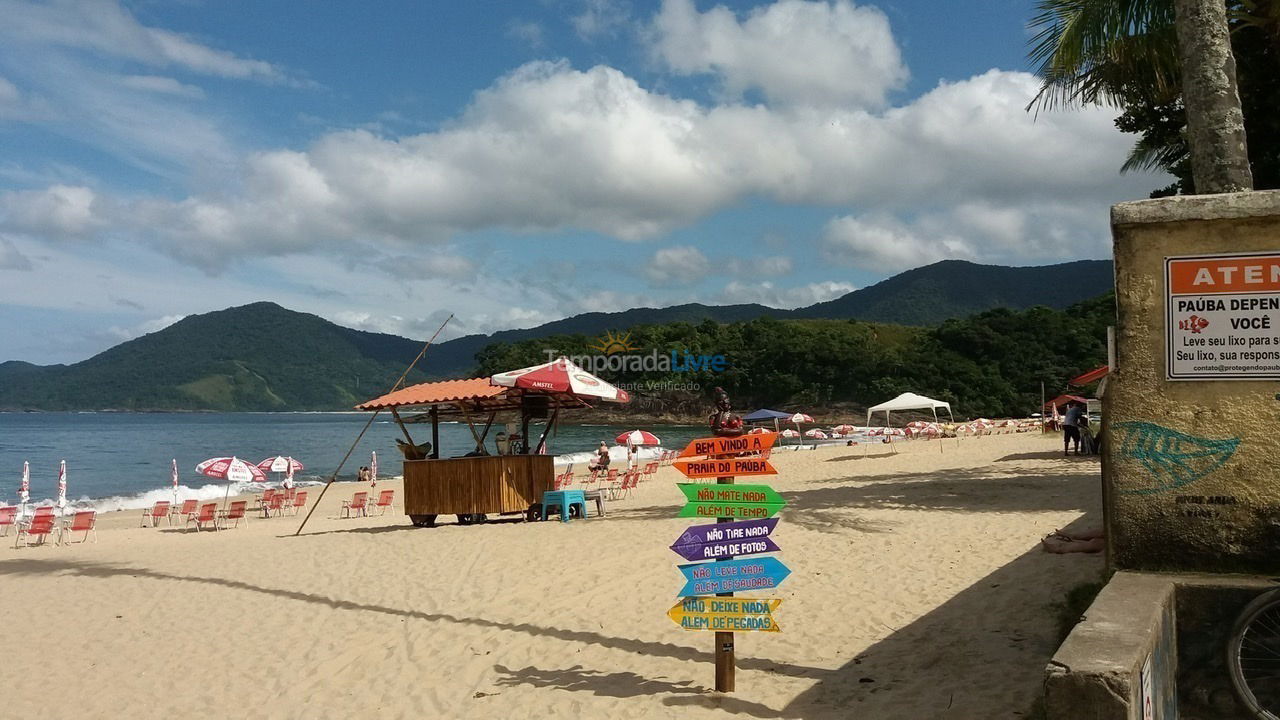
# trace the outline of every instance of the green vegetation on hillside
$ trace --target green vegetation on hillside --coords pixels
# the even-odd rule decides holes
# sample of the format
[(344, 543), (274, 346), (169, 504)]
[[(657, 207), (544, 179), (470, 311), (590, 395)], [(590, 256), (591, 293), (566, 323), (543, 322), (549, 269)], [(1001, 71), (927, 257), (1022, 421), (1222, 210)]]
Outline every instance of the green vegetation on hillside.
[[(637, 389), (640, 408), (692, 413), (705, 409), (710, 390), (717, 385), (727, 389), (739, 409), (761, 406), (810, 409), (834, 403), (873, 404), (910, 390), (953, 402), (958, 416), (1002, 416), (1026, 414), (1038, 407), (1042, 380), (1052, 392), (1061, 389), (1069, 378), (1105, 362), (1105, 327), (1114, 322), (1114, 296), (1109, 294), (1059, 310), (1038, 306), (1024, 311), (993, 310), (926, 329), (842, 320), (782, 320), (766, 317), (738, 323), (680, 323), (632, 328), (629, 340), (641, 352), (705, 355), (724, 354), (729, 366), (725, 371), (603, 372), (605, 379)], [(477, 355), (480, 375), (546, 362), (548, 348), (567, 355), (590, 355), (599, 338), (582, 335), (562, 335), (510, 344), (491, 344)], [(663, 385), (698, 385), (698, 392), (661, 389)], [(660, 387), (656, 392), (644, 392), (646, 387)]]

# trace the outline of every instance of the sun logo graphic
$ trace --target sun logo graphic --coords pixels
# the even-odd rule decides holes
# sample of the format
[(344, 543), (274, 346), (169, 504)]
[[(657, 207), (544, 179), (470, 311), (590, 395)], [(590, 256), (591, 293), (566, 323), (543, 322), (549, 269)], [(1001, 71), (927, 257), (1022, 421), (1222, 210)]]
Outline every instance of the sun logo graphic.
[(611, 331), (606, 331), (604, 337), (600, 339), (598, 343), (588, 346), (606, 355), (635, 352), (638, 349), (630, 344), (630, 332), (616, 334)]

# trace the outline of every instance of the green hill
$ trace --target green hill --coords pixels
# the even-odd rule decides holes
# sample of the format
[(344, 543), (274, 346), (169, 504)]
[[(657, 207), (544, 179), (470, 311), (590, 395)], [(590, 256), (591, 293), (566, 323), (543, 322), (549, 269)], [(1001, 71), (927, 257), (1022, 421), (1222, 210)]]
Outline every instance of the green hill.
[[(0, 364), (0, 408), (13, 409), (237, 410), (242, 411), (344, 409), (390, 387), (421, 347), (418, 343), (404, 338), (343, 328), (315, 315), (293, 312), (272, 303), (263, 302), (185, 318), (165, 329), (118, 345), (85, 361), (73, 364), (43, 367), (13, 362)], [(415, 374), (412, 379), (419, 381), (426, 376)]]

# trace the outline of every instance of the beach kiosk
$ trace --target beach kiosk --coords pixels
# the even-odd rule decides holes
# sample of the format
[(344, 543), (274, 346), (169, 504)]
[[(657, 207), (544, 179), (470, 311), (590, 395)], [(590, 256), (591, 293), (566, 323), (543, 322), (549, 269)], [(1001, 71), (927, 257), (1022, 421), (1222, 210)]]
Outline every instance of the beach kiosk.
[[(553, 490), (553, 457), (547, 450), (546, 442), (562, 411), (592, 407), (587, 400), (629, 401), (627, 393), (588, 373), (567, 360), (560, 361), (486, 377), (423, 383), (398, 390), (356, 406), (363, 411), (389, 410), (405, 440), (396, 440), (404, 456), (404, 508), (414, 525), (431, 527), (439, 515), (456, 515), (461, 525), (483, 522), (490, 515), (524, 515), (532, 520), (545, 491)], [(440, 457), (439, 426), (441, 418), (462, 420), (470, 430), (475, 447), (460, 457)], [(507, 444), (508, 454), (499, 454), (485, 443), (496, 421), (516, 419), (521, 427), (520, 441)], [(409, 428), (425, 424), (430, 425), (430, 442), (414, 438)], [(530, 443), (533, 421), (544, 421), (538, 439)], [(400, 411), (412, 411), (416, 414), (402, 415)]]

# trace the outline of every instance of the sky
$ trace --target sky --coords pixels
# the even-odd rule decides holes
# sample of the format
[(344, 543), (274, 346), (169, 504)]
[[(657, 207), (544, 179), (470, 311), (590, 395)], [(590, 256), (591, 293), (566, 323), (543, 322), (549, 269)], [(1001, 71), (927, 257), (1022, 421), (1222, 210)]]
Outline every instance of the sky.
[(1164, 178), (1118, 172), (1133, 139), (1114, 130), (1114, 108), (1026, 112), (1038, 85), (1025, 60), (1034, 0), (935, 0), (724, 2), (661, 0), (402, 1), (297, 3), (284, 0), (0, 0), (0, 274), (0, 360), (71, 363), (190, 315), (266, 299), (352, 327), (425, 339), (452, 313), (444, 337), (531, 326), (578, 313), (684, 303), (758, 303), (785, 309), (828, 300), (910, 268), (949, 258), (1029, 266), (1111, 255), (1106, 210), (1115, 202), (1146, 197)]

